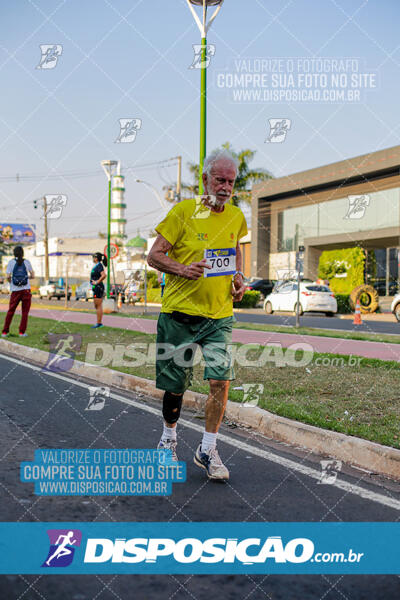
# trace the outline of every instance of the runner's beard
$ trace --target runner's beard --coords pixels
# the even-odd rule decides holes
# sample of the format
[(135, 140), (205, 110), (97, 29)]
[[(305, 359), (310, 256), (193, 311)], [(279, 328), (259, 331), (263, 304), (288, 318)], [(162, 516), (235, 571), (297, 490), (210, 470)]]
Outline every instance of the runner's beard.
[(227, 197), (223, 200), (222, 201), (217, 199), (216, 195), (212, 194), (207, 194), (207, 203), (214, 207), (221, 206), (226, 203), (229, 199), (229, 197)]

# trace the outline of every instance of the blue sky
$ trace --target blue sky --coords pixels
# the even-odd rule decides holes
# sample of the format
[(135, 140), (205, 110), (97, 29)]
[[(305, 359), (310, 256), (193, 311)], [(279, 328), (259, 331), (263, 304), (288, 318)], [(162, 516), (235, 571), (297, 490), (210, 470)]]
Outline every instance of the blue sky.
[[(39, 234), (42, 228), (38, 212), (33, 209), (33, 199), (45, 194), (65, 193), (69, 201), (61, 218), (50, 225), (50, 235), (93, 235), (105, 230), (106, 208), (106, 180), (99, 167), (102, 158), (120, 159), (123, 167), (152, 162), (182, 154), (185, 180), (189, 179), (185, 163), (198, 160), (199, 100), (199, 69), (189, 69), (193, 56), (192, 45), (199, 43), (199, 32), (184, 0), (97, 0), (92, 2), (21, 0), (17, 3), (1, 3), (0, 71), (3, 91), (0, 95), (0, 221), (5, 222), (37, 222)], [(230, 140), (235, 149), (250, 148), (258, 151), (252, 165), (268, 169), (277, 177), (399, 144), (398, 113), (400, 52), (398, 33), (400, 10), (397, 0), (245, 0), (227, 0), (209, 33), (208, 42), (216, 47), (207, 72), (209, 85), (208, 150)], [(374, 73), (377, 87), (361, 91), (361, 102), (233, 102), (231, 91), (217, 87), (219, 74), (235, 73), (235, 60), (274, 59), (279, 58), (296, 62), (305, 58), (357, 58), (359, 73)], [(148, 189), (134, 182), (135, 176), (148, 181), (158, 189), (175, 178), (175, 168), (128, 170), (126, 181), (128, 234), (135, 234), (138, 227), (146, 234), (162, 216), (156, 199)], [(119, 118), (141, 118), (142, 127), (133, 143), (114, 144), (119, 132)], [(291, 126), (284, 143), (265, 143), (270, 118), (290, 118)], [(36, 69), (40, 58), (40, 44), (62, 44), (63, 50), (55, 69)], [(85, 177), (46, 181), (46, 174), (64, 174), (72, 171), (89, 174)], [(31, 174), (42, 176), (30, 181), (22, 177)]]

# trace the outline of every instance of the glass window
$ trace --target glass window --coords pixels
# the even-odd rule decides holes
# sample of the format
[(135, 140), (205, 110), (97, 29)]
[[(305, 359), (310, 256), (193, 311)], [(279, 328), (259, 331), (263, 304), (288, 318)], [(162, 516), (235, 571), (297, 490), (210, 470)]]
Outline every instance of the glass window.
[(288, 283), (290, 284), (285, 284), (279, 287), (279, 293), (289, 293), (292, 291), (293, 285), (294, 284)]
[(399, 204), (400, 187), (366, 194), (352, 195), (330, 201), (287, 209), (278, 214), (278, 252), (285, 252), (294, 250), (303, 243), (306, 238), (332, 235), (378, 229), (400, 225)]
[(306, 286), (306, 289), (310, 291), (321, 292), (329, 292), (331, 291), (328, 287), (320, 285), (309, 285), (311, 286)]

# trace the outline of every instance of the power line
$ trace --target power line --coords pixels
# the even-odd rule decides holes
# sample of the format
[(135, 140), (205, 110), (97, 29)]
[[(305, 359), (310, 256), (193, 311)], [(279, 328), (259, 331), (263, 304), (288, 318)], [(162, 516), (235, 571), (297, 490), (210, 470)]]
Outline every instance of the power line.
[[(103, 172), (100, 168), (92, 171), (67, 171), (63, 173), (34, 174), (28, 174), (24, 175), (20, 173), (13, 175), (0, 176), (0, 182), (14, 182), (18, 183), (23, 182), (46, 181), (53, 181), (63, 179), (78, 179), (103, 175)], [(122, 168), (124, 172), (134, 170), (150, 169), (174, 166), (177, 162), (177, 158), (170, 158), (149, 163), (129, 165)]]

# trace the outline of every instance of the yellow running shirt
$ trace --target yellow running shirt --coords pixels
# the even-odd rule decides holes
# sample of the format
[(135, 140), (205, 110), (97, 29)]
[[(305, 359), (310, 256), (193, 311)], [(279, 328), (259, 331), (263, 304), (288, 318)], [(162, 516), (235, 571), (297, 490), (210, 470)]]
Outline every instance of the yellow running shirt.
[(162, 302), (161, 312), (168, 313), (175, 311), (217, 319), (233, 316), (233, 308), (231, 286), (232, 276), (236, 270), (236, 246), (239, 240), (247, 234), (247, 226), (242, 210), (230, 204), (225, 204), (223, 212), (219, 213), (213, 212), (196, 199), (187, 199), (175, 205), (155, 230), (174, 246), (168, 253), (169, 257), (182, 264), (188, 265), (206, 258), (213, 270), (204, 269), (205, 277), (201, 277), (197, 280), (190, 280), (176, 275), (166, 274), (166, 284)]

